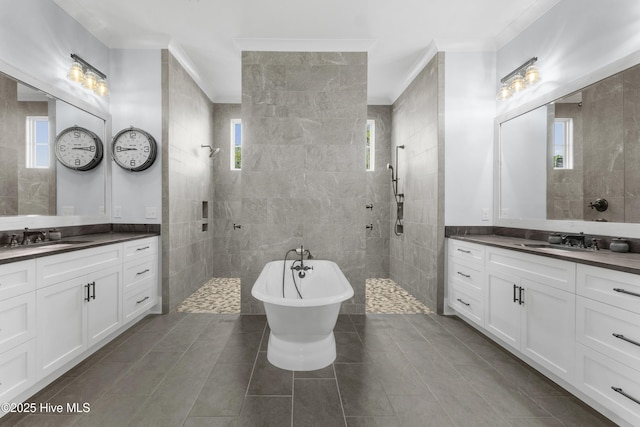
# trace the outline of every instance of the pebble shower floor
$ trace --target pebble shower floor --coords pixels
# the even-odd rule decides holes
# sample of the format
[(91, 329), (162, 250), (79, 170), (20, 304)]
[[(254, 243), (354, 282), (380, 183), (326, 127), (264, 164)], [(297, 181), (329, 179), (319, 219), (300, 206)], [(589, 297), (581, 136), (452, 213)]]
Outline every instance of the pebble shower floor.
[[(229, 314), (240, 313), (240, 278), (213, 278), (179, 305), (175, 311), (191, 313), (208, 313)], [(406, 291), (399, 286), (391, 279), (366, 279), (366, 310), (368, 314), (414, 314), (418, 313), (429, 314), (431, 310)]]

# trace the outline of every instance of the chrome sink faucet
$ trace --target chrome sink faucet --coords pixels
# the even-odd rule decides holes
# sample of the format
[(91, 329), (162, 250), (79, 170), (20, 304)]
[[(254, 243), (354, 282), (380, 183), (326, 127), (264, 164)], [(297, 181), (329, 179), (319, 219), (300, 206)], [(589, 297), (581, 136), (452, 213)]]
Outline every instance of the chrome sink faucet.
[(575, 245), (581, 248), (585, 248), (587, 247), (584, 233), (580, 232), (579, 234), (571, 234), (563, 235), (563, 243), (570, 246), (574, 246)]
[(35, 236), (35, 241), (36, 243), (41, 242), (45, 240), (45, 235), (43, 231), (31, 231), (26, 227), (25, 227), (21, 244), (24, 245), (28, 245), (32, 243), (31, 237)]

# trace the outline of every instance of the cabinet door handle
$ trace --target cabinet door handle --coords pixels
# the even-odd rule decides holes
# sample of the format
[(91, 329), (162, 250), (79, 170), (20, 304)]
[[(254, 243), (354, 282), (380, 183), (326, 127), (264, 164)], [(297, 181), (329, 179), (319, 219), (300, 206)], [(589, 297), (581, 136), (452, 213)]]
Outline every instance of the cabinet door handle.
[(629, 399), (638, 404), (640, 404), (640, 400), (637, 399), (623, 391), (623, 389), (618, 387), (611, 386), (611, 389)]
[(626, 289), (617, 288), (612, 289), (616, 292), (622, 293), (638, 297), (640, 297), (640, 294), (638, 293), (633, 292), (625, 290)]
[(136, 301), (136, 304), (139, 304), (145, 301), (151, 297), (147, 296), (142, 299), (138, 301)]
[(462, 300), (463, 299), (457, 298), (457, 301), (468, 307), (470, 306), (470, 303), (467, 303)]
[(84, 299), (87, 302), (91, 301), (90, 300), (90, 284), (85, 284), (87, 285), (84, 285), (86, 291), (86, 295)]
[(459, 271), (458, 270), (457, 274), (462, 276), (466, 278), (470, 278), (472, 276), (463, 273)]
[(96, 300), (95, 291), (95, 287), (96, 283), (95, 281), (90, 284), (92, 288), (92, 299)]
[(518, 302), (517, 295), (516, 297), (516, 292), (517, 288), (518, 288), (516, 284), (514, 284), (513, 287), (513, 303)]
[(524, 294), (524, 290), (526, 290), (522, 287), (519, 287), (519, 305), (524, 305), (524, 300), (523, 298)]
[(617, 338), (638, 346), (640, 346), (640, 342), (635, 341), (628, 338), (621, 334), (619, 334), (613, 333), (612, 335)]
[(151, 248), (148, 246), (144, 246), (146, 247), (137, 248), (136, 251), (140, 251), (145, 250)]
[(464, 250), (459, 248), (456, 250), (467, 254), (471, 254), (472, 252), (469, 250)]
[(140, 272), (136, 273), (136, 275), (142, 275), (150, 271), (150, 269), (146, 269)]

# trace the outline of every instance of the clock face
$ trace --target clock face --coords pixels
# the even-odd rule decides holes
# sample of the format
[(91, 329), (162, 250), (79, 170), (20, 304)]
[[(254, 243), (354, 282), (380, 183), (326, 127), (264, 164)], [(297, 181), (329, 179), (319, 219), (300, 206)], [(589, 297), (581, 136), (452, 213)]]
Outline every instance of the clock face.
[(114, 161), (123, 168), (132, 171), (141, 171), (150, 167), (155, 160), (157, 152), (157, 146), (155, 140), (150, 134), (143, 130), (132, 127), (121, 131), (114, 137), (112, 145), (112, 152)]
[(71, 169), (82, 171), (90, 170), (99, 164), (103, 156), (103, 144), (99, 137), (93, 132), (82, 127), (74, 126), (64, 130), (57, 136), (55, 144), (55, 153), (57, 158), (61, 164)]

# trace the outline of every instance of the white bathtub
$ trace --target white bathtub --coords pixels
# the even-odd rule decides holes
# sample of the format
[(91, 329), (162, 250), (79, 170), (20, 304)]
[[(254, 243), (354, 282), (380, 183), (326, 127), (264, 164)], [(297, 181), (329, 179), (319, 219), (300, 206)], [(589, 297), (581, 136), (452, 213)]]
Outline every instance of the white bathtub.
[[(332, 364), (336, 356), (336, 349), (333, 331), (342, 302), (352, 297), (354, 293), (350, 284), (335, 262), (324, 260), (309, 260), (304, 262), (305, 266), (314, 267), (306, 271), (305, 278), (299, 278), (298, 272), (290, 269), (294, 260), (289, 260), (284, 268), (284, 298), (283, 294), (283, 261), (273, 261), (266, 264), (252, 288), (252, 296), (263, 302), (270, 330), (267, 354), (269, 362), (282, 369), (305, 371), (320, 369)], [(302, 300), (298, 295), (293, 283), (292, 272), (301, 294)]]

